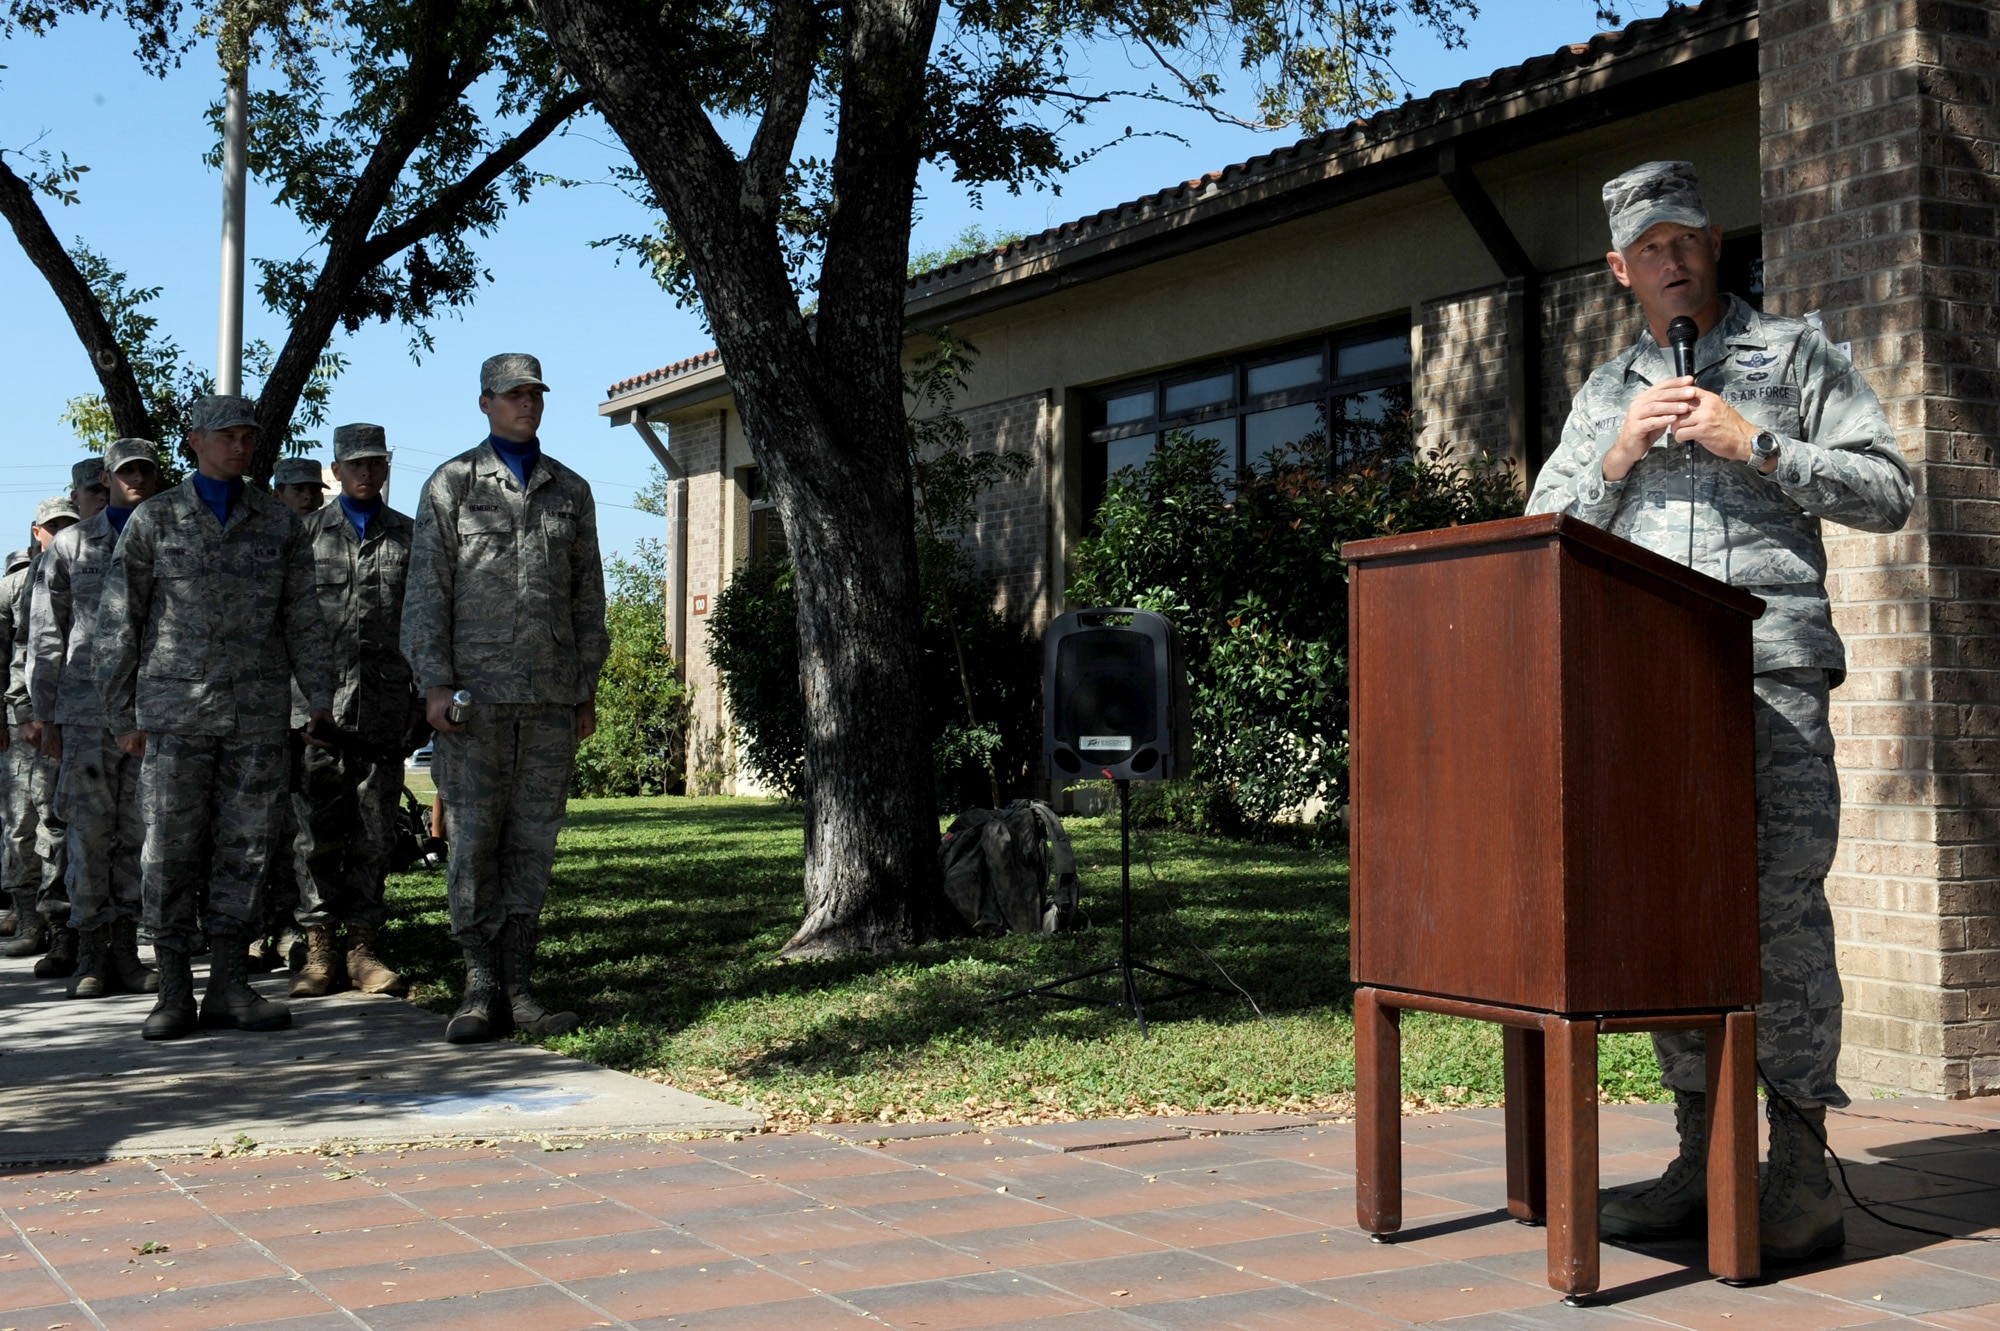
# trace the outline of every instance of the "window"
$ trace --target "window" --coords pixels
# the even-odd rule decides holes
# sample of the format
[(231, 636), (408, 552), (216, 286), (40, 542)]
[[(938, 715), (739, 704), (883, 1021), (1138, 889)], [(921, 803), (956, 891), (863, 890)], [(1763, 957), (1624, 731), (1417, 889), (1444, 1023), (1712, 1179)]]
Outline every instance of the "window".
[(1221, 453), (1221, 479), (1232, 493), (1247, 470), (1266, 472), (1276, 463), (1323, 455), (1337, 469), (1381, 453), (1407, 449), (1410, 396), (1410, 337), (1406, 320), (1345, 332), (1232, 360), (1093, 390), (1086, 402), (1084, 467), (1086, 512), (1095, 514), (1110, 477), (1127, 468), (1144, 466), (1164, 433), (1177, 430), (1214, 443)]
[(744, 486), (748, 494), (748, 536), (746, 554), (750, 560), (784, 560), (787, 556), (784, 532), (761, 467), (751, 467), (744, 470)]

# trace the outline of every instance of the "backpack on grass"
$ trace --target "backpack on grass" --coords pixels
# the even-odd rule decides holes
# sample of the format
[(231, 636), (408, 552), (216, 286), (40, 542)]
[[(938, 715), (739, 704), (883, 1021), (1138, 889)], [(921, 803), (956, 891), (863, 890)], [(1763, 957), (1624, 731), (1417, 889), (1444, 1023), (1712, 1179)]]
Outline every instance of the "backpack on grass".
[(1075, 860), (1070, 841), (1053, 809), (1043, 801), (1017, 800), (1002, 810), (974, 809), (958, 815), (942, 838), (938, 853), (946, 895), (974, 933), (985, 937), (1005, 933), (1053, 933), (1084, 928)]

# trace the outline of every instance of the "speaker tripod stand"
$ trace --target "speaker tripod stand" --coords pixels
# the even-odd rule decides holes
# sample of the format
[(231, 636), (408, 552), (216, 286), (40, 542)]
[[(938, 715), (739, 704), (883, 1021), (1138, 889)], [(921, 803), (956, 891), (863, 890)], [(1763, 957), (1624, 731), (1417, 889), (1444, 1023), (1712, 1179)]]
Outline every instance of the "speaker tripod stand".
[[(1132, 957), (1130, 780), (1115, 780), (1120, 814), (1121, 852), (1121, 945), (1118, 959), (1065, 977), (1029, 987), (987, 1000), (988, 1007), (1029, 997), (1045, 997), (1094, 1006), (1118, 1006), (1120, 1001), (1064, 991), (1068, 986), (1116, 972), (1122, 979), (1123, 1003), (1130, 1006), (1143, 1038), (1149, 1038), (1144, 1003), (1157, 1004), (1201, 992), (1228, 994), (1226, 990), (1202, 980), (1180, 974)], [(1143, 999), (1137, 983), (1138, 972), (1176, 983), (1181, 986)]]

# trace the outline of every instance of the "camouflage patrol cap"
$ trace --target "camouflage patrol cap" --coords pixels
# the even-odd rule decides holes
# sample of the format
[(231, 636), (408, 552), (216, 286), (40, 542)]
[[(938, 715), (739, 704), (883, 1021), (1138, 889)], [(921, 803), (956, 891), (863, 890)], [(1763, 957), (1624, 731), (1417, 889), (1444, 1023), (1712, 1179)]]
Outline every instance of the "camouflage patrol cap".
[(42, 499), (37, 505), (34, 520), (34, 525), (46, 528), (56, 521), (67, 519), (73, 522), (81, 520), (80, 512), (72, 499), (65, 495)]
[(536, 357), (522, 353), (504, 353), (488, 358), (481, 366), (481, 390), (484, 395), (499, 395), (519, 386), (528, 385), (548, 391), (548, 385), (543, 381), (541, 367)]
[(239, 426), (257, 426), (255, 403), (244, 397), (228, 395), (207, 395), (198, 399), (189, 410), (187, 417), (187, 428), (190, 432), (219, 430)]
[(1650, 161), (1627, 171), (1602, 186), (1602, 197), (1610, 225), (1613, 247), (1623, 251), (1651, 227), (1664, 221), (1705, 229), (1712, 223), (1702, 198), (1691, 161)]
[(364, 458), (389, 457), (390, 451), (386, 443), (386, 431), (379, 425), (364, 423), (353, 423), (337, 427), (334, 436), (334, 454), (336, 463)]
[(304, 457), (286, 457), (278, 460), (274, 468), (272, 479), (274, 485), (298, 484), (325, 487), (324, 475), (320, 464), (313, 459)]
[(102, 458), (94, 456), (74, 464), (72, 468), (72, 491), (78, 490), (102, 483), (105, 464)]
[(149, 440), (129, 437), (117, 440), (108, 447), (104, 456), (104, 468), (113, 473), (134, 462), (143, 462), (159, 467), (158, 446)]

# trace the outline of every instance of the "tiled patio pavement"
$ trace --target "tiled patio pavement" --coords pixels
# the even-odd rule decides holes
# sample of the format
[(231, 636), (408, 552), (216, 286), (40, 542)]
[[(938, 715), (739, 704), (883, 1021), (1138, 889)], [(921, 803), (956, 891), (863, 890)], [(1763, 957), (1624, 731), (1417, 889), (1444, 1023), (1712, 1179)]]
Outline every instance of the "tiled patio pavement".
[[(125, 1162), (0, 1174), (0, 1328), (100, 1327), (163, 1331), (231, 1325), (562, 1331), (568, 1328), (1048, 1327), (1056, 1331), (1104, 1329), (1660, 1326), (1780, 1329), (1890, 1324), (2000, 1329), (2000, 1246), (1898, 1232), (1850, 1209), (1846, 1253), (1756, 1289), (1727, 1289), (1700, 1273), (1698, 1247), (1652, 1252), (1605, 1248), (1603, 1307), (1564, 1309), (1543, 1282), (1543, 1232), (1505, 1219), (1497, 1111), (1405, 1119), (1408, 1230), (1395, 1245), (1369, 1244), (1353, 1228), (1351, 1129), (1267, 1118), (1124, 1121), (996, 1131), (861, 1129), (685, 1142), (605, 1142), (546, 1152), (536, 1145), (387, 1152), (329, 1159), (305, 1155)], [(1869, 1102), (1835, 1118), (1835, 1140), (1863, 1197), (1903, 1203), (1897, 1217), (1965, 1236), (2000, 1233), (2000, 1103)], [(1671, 1126), (1657, 1109), (1606, 1108), (1602, 1118), (1607, 1182), (1650, 1176), (1671, 1147)]]

